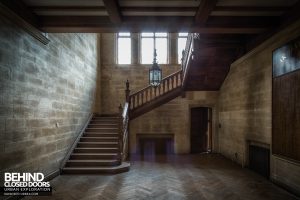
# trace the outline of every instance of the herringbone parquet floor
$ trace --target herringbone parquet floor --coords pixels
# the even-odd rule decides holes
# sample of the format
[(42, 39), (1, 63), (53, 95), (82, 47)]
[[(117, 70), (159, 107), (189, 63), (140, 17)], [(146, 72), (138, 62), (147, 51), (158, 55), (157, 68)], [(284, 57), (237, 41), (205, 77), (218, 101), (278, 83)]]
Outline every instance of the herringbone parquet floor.
[(213, 154), (205, 155), (188, 155), (165, 157), (167, 156), (160, 157), (155, 159), (151, 158), (141, 161), (138, 158), (131, 162), (131, 171), (116, 175), (81, 175), (65, 175), (55, 178), (51, 183), (54, 190), (52, 197), (31, 197), (26, 199), (40, 199), (73, 200), (77, 199), (92, 200), (153, 200), (236, 200), (260, 200), (264, 199), (279, 200), (293, 200), (297, 198), (273, 184), (264, 178), (247, 169), (243, 169), (237, 165), (219, 155)]

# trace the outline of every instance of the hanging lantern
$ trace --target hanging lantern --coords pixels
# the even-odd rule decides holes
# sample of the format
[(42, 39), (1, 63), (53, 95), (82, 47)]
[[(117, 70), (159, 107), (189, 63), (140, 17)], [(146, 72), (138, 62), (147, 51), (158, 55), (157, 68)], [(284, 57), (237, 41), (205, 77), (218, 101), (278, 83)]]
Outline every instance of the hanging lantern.
[(157, 57), (156, 49), (154, 49), (154, 55), (153, 64), (149, 71), (149, 82), (151, 86), (155, 87), (159, 86), (162, 78), (162, 71), (157, 62), (156, 56)]

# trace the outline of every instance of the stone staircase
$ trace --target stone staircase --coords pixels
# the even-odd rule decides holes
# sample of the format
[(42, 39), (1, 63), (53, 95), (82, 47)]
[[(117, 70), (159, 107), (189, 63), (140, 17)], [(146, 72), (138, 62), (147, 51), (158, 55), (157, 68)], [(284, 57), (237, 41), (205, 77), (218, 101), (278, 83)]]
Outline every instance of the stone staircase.
[(111, 116), (105, 116), (95, 115), (91, 120), (85, 130), (76, 146), (66, 162), (64, 167), (62, 169), (62, 174), (101, 174), (105, 173), (110, 174), (124, 172), (129, 170), (130, 164), (126, 162), (121, 162), (120, 156), (119, 133), (118, 134), (119, 126), (119, 117)]

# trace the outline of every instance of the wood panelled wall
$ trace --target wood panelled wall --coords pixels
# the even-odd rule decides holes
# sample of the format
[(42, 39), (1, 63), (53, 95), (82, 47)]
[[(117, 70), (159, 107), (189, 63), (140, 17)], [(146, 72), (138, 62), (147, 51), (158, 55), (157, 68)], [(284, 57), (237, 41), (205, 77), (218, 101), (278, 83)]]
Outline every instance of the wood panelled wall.
[(300, 69), (280, 76), (273, 78), (273, 134), (272, 138), (273, 154), (277, 154), (296, 160), (300, 161)]

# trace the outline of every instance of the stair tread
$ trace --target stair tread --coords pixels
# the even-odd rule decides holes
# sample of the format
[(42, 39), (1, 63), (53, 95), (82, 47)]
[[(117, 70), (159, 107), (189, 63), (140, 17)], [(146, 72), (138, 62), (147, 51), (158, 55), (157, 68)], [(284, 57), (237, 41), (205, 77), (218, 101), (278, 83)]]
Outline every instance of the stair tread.
[(94, 149), (100, 150), (104, 149), (102, 150), (106, 149), (104, 150), (113, 149), (117, 149), (119, 148), (109, 147), (98, 147), (100, 148), (94, 147), (77, 147), (74, 149), (91, 149), (96, 150)]
[(86, 128), (89, 129), (113, 129), (114, 130), (119, 128), (104, 127), (99, 127), (101, 128)]
[(92, 144), (116, 144), (119, 142), (87, 142), (79, 141), (81, 142), (77, 142), (79, 143)]
[(97, 139), (101, 138), (110, 139), (115, 139), (119, 137), (93, 137), (87, 136), (83, 136), (84, 138)]
[(86, 163), (91, 162), (102, 163), (113, 162), (117, 162), (120, 160), (114, 159), (95, 159), (83, 160), (75, 159), (71, 159), (66, 162), (86, 162)]
[(116, 169), (126, 167), (130, 167), (130, 163), (124, 162), (120, 165), (116, 166), (109, 166), (93, 167), (64, 167), (63, 170), (67, 170), (65, 169), (70, 170), (99, 170), (104, 169), (102, 170), (109, 169)]
[(70, 155), (119, 155), (116, 153), (73, 153)]

